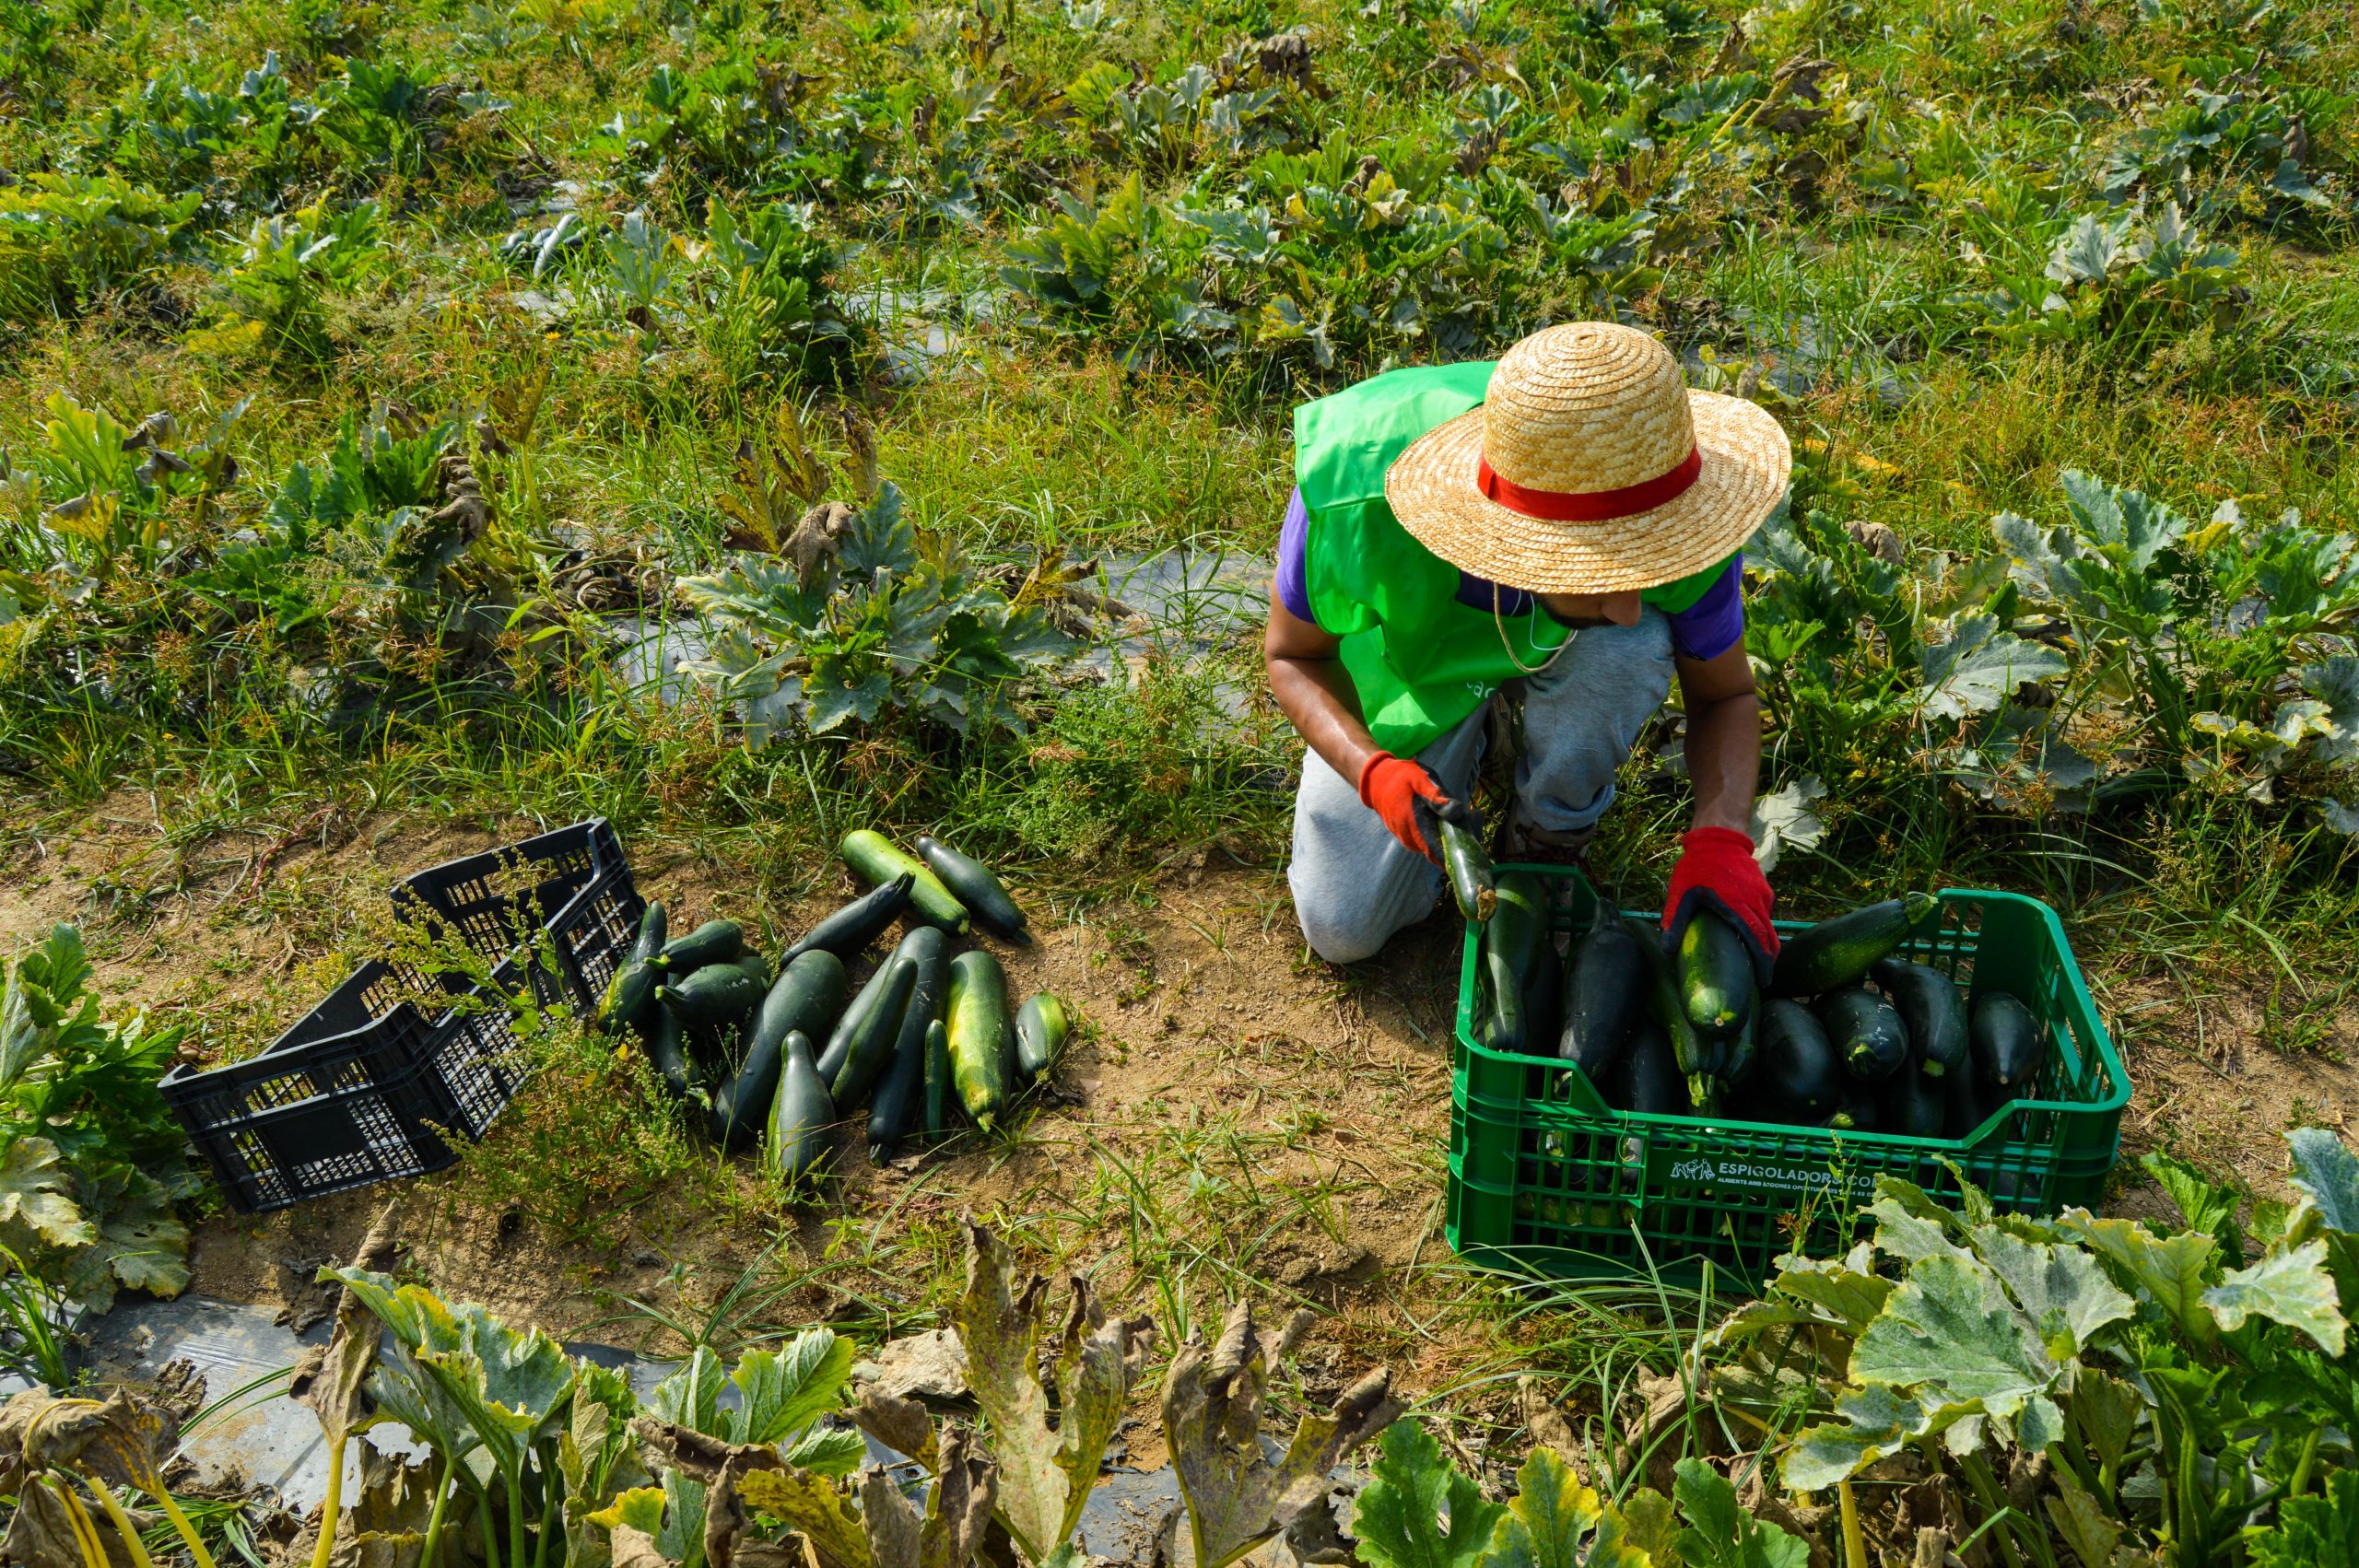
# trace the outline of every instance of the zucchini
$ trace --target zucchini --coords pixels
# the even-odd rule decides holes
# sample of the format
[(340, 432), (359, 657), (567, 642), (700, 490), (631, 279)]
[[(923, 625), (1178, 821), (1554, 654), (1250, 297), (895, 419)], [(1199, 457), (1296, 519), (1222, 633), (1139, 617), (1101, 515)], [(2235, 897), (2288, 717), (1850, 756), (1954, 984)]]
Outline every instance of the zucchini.
[(823, 1080), (832, 1084), (842, 1065), (852, 1036), (864, 1027), (870, 1014), (878, 1007), (892, 981), (896, 954), (886, 955), (837, 1020), (815, 1062)]
[(953, 1073), (960, 1099), (971, 1118), (987, 1132), (994, 1129), (1009, 1098), (1013, 1048), (1004, 973), (997, 959), (986, 951), (975, 950), (960, 954), (950, 965), (947, 1012), (947, 1041)]
[(779, 1088), (782, 1059), (780, 1041), (764, 1041), (750, 1048), (743, 1067), (724, 1082), (714, 1094), (709, 1118), (710, 1135), (725, 1153), (737, 1153), (755, 1139), (767, 1121)]
[(1640, 1114), (1685, 1116), (1694, 1109), (1689, 1085), (1678, 1066), (1672, 1043), (1665, 1030), (1652, 1019), (1640, 1022), (1630, 1040), (1626, 1061), (1628, 1109)]
[(951, 934), (964, 934), (970, 923), (969, 912), (932, 871), (873, 830), (860, 829), (846, 834), (839, 848), (842, 858), (854, 873), (872, 885), (886, 884), (905, 874), (912, 879), (909, 906), (920, 918)]
[(1762, 1094), (1775, 1101), (1794, 1122), (1819, 1123), (1838, 1110), (1844, 1077), (1842, 1065), (1817, 1018), (1806, 1006), (1787, 999), (1774, 999), (1764, 1004), (1759, 1020), (1759, 1070)]
[(1964, 1140), (1978, 1129), (1997, 1106), (1984, 1103), (1986, 1098), (1972, 1071), (1961, 1071), (1946, 1074), (1942, 1080), (1944, 1104), (1944, 1136), (1954, 1140)]
[(675, 1100), (686, 1096), (690, 1085), (690, 1073), (685, 1048), (684, 1029), (679, 1016), (670, 1008), (659, 1008), (651, 1027), (644, 1031), (643, 1038), (650, 1065), (655, 1070), (667, 1094)]
[(1606, 1080), (1622, 1057), (1633, 1024), (1641, 1009), (1636, 1004), (1645, 981), (1645, 961), (1632, 931), (1607, 903), (1600, 899), (1590, 929), (1572, 950), (1565, 988), (1565, 1020), (1559, 1038), (1558, 1054), (1574, 1064), (1603, 1093)]
[(633, 955), (616, 970), (600, 1000), (596, 1020), (603, 1032), (612, 1036), (642, 1021), (663, 975), (651, 961)]
[(981, 862), (954, 850), (931, 837), (921, 836), (915, 840), (919, 857), (955, 898), (966, 907), (975, 924), (985, 932), (1018, 944), (1029, 944), (1027, 918), (992, 871)]
[(1936, 1080), (1966, 1070), (1968, 1051), (1966, 1013), (1951, 979), (1926, 965), (1894, 957), (1885, 957), (1872, 966), (1872, 977), (1897, 1009), (1919, 1057), (1920, 1072)]
[(719, 919), (707, 922), (687, 934), (667, 942), (660, 952), (662, 965), (669, 974), (685, 975), (708, 965), (733, 962), (745, 952), (743, 926), (734, 919)]
[(1752, 958), (1743, 940), (1727, 920), (1709, 909), (1699, 909), (1688, 919), (1678, 942), (1678, 976), (1681, 996), (1690, 1021), (1698, 1030), (1709, 1034), (1731, 1034), (1739, 1029), (1753, 1013), (1756, 980)]
[(886, 966), (886, 984), (874, 1003), (854, 1030), (844, 1033), (840, 1059), (828, 1082), (830, 1094), (839, 1115), (848, 1117), (866, 1104), (869, 1096), (891, 1062), (895, 1043), (917, 980), (920, 965), (914, 957), (898, 951)]
[(665, 907), (659, 901), (650, 901), (644, 908), (635, 942), (628, 956), (631, 959), (651, 963), (657, 959), (665, 944), (668, 932)]
[(1070, 1030), (1064, 1005), (1052, 993), (1036, 992), (1024, 1002), (1015, 1016), (1015, 1064), (1022, 1082), (1027, 1085), (1050, 1072)]
[(1942, 1079), (1919, 1071), (1899, 1071), (1887, 1080), (1883, 1110), (1883, 1130), (1912, 1137), (1935, 1138), (1942, 1136), (1945, 1119), (1945, 1102)]
[(758, 1048), (766, 1042), (781, 1044), (788, 1033), (798, 1030), (809, 1036), (820, 1036), (832, 1028), (842, 1010), (849, 986), (847, 972), (835, 954), (825, 949), (816, 949), (798, 955), (784, 965), (757, 1009), (748, 1031), (749, 1048)]
[(835, 910), (782, 955), (781, 965), (791, 963), (806, 952), (824, 951), (849, 964), (897, 919), (908, 906), (915, 878), (904, 872)]
[(1685, 1008), (1671, 955), (1665, 952), (1660, 929), (1633, 919), (1625, 919), (1637, 942), (1643, 965), (1642, 1000), (1648, 1015), (1664, 1033), (1682, 1075), (1693, 1075), (1709, 1072), (1712, 1046), (1695, 1026)]
[(770, 1106), (765, 1157), (772, 1171), (790, 1183), (798, 1182), (815, 1170), (827, 1150), (828, 1130), (837, 1119), (833, 1104), (813, 1061), (811, 1041), (802, 1031), (789, 1031), (782, 1047), (783, 1069), (779, 1089)]
[(1900, 1068), (1910, 1055), (1909, 1038), (1898, 1012), (1885, 1000), (1862, 988), (1853, 987), (1829, 993), (1819, 1000), (1814, 1009), (1837, 1054), (1842, 1059), (1851, 1076), (1866, 1082), (1880, 1082)]
[(1717, 1071), (1718, 1085), (1724, 1090), (1743, 1086), (1755, 1072), (1758, 1060), (1758, 1015), (1748, 1006), (1742, 1023), (1733, 1034), (1726, 1036), (1727, 1048), (1724, 1059)]
[(1912, 892), (1902, 897), (1871, 905), (1818, 923), (1785, 939), (1774, 968), (1772, 985), (1774, 995), (1810, 997), (1856, 984), (1867, 976), (1873, 964), (1892, 952), (1913, 930), (1938, 908), (1938, 900), (1925, 893)]
[(737, 1021), (762, 1000), (765, 986), (745, 969), (726, 962), (709, 965), (679, 977), (675, 983), (657, 987), (655, 995), (687, 1024), (717, 1027)]
[(753, 977), (757, 983), (767, 989), (776, 976), (766, 955), (748, 951), (734, 961), (734, 966), (741, 968)]
[(890, 1040), (890, 1052), (874, 1084), (867, 1133), (872, 1157), (880, 1160), (915, 1129), (923, 1093), (923, 1071), (927, 1026), (938, 1017), (945, 984), (945, 942), (941, 932), (928, 926), (910, 930), (897, 950), (897, 958), (913, 965), (912, 986)]
[(1548, 942), (1548, 915), (1545, 895), (1537, 877), (1528, 872), (1511, 872), (1496, 880), (1495, 911), (1481, 931), (1479, 949), (1483, 1011), (1476, 1036), (1489, 1048), (1515, 1053), (1537, 1048), (1538, 1039), (1527, 1034), (1526, 999), (1536, 973), (1555, 957)]
[(1874, 1085), (1847, 1075), (1843, 1082), (1837, 1113), (1828, 1124), (1838, 1130), (1876, 1131), (1882, 1124), (1881, 1109)]
[(1456, 903), (1461, 916), (1472, 923), (1485, 923), (1493, 917), (1498, 899), (1492, 861), (1474, 833), (1458, 824), (1437, 817), (1441, 861), (1450, 883)]
[(2004, 991), (1985, 990), (1973, 1000), (1969, 1026), (1970, 1047), (1976, 1071), (1986, 1088), (2005, 1091), (2004, 1099), (2020, 1098), (2035, 1085), (2046, 1056), (2046, 1041), (2036, 1019), (2019, 999)]
[(923, 1131), (929, 1136), (937, 1136), (952, 1131), (958, 1096), (949, 1055), (946, 1026), (938, 1018), (928, 1033), (924, 1076)]

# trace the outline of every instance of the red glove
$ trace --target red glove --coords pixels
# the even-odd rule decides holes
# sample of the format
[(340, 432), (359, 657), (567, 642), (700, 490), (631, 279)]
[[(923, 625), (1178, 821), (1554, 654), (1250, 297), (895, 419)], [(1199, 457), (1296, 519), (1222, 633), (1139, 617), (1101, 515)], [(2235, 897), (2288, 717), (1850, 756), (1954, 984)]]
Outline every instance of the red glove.
[(1421, 764), (1379, 752), (1365, 764), (1356, 784), (1360, 801), (1379, 814), (1396, 839), (1412, 851), (1438, 865), (1438, 856), (1429, 845), (1417, 819), (1416, 804), (1421, 799), (1429, 809), (1448, 808), (1453, 803), (1434, 778)]
[(1754, 855), (1754, 844), (1748, 836), (1731, 828), (1715, 826), (1694, 829), (1683, 837), (1683, 853), (1674, 869), (1667, 893), (1662, 923), (1666, 931), (1677, 932), (1698, 907), (1713, 908), (1738, 924), (1753, 940), (1762, 956), (1774, 960), (1781, 945), (1772, 921), (1774, 895)]

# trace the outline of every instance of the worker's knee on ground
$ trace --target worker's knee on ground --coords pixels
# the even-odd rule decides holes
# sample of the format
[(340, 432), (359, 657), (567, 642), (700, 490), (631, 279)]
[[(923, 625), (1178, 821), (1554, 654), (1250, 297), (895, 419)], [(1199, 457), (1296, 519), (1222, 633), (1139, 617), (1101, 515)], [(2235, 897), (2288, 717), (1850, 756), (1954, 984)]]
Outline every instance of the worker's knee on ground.
[(1398, 929), (1386, 923), (1383, 914), (1365, 890), (1333, 887), (1312, 889), (1297, 885), (1292, 889), (1298, 923), (1308, 944), (1320, 959), (1336, 964), (1355, 963), (1376, 955)]

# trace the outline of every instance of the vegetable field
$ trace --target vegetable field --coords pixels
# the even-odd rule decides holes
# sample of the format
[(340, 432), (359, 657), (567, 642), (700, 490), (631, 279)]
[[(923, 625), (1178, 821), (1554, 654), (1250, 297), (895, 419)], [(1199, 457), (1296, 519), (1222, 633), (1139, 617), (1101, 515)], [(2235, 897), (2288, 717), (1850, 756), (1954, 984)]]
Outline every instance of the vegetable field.
[[(2345, 1561), (2359, 1535), (2359, 33), (2320, 0), (1367, 0), (422, 1), (0, 0), (0, 1562), (85, 1568), (231, 1563), (1064, 1568), (1109, 1543), (1074, 1535), (1102, 1469), (1169, 1480), (1139, 1560), (1264, 1566), (2236, 1568)], [(1706, 928), (1649, 986), (1522, 988), (1549, 936), (1518, 872), (1478, 879), (1374, 961), (1338, 969), (1305, 951), (1283, 876), (1300, 743), (1265, 693), (1259, 648), (1298, 404), (1389, 367), (1492, 357), (1539, 326), (1580, 318), (1655, 333), (1698, 386), (1757, 400), (1792, 439), (1792, 491), (1746, 549), (1746, 638), (1766, 715), (1756, 836), (1785, 919), (1832, 924), (1758, 987)], [(2060, 1213), (1931, 1162), (1857, 1182), (1855, 1234), (1743, 1281), (1649, 1251), (1609, 1279), (1508, 1275), (1452, 1254), (1446, 1206), (1464, 919), (1494, 922), (1473, 965), (1481, 1043), (1590, 1063), (1614, 1115), (1772, 1104), (1787, 1121), (1944, 1137), (2034, 1101), (2058, 1040), (1893, 946), (1943, 888), (2028, 895), (2054, 909), (2130, 1082), (2120, 1161)], [(498, 1121), (433, 1174), (255, 1213), (230, 1205), (156, 1086), (167, 1073), (250, 1063), (371, 962), (475, 989), (511, 1040)], [(611, 824), (652, 907), (588, 996), (531, 984), (386, 895), (405, 876), (593, 817)], [(251, 1389), (108, 1382), (98, 1325), (174, 1298), (283, 1307), (323, 1355)], [(1689, 806), (1678, 693), (1640, 738), (1587, 868), (1613, 911), (1658, 908)], [(182, 1462), (232, 1407), (294, 1398), (334, 1457), (325, 1506), (207, 1480)], [(1599, 1229), (1587, 1190), (1545, 1192), (1502, 1222)], [(953, 1387), (901, 1375), (939, 1330), (964, 1346)], [(637, 1386), (586, 1346), (660, 1361)]]

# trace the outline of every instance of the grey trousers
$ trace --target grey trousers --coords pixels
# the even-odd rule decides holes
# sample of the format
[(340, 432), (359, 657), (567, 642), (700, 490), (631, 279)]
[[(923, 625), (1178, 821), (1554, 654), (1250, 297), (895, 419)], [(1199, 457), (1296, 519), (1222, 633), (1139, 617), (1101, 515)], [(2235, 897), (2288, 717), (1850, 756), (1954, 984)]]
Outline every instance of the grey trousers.
[[(1549, 833), (1592, 828), (1612, 803), (1616, 771), (1667, 695), (1673, 668), (1668, 621), (1650, 606), (1633, 627), (1612, 626), (1579, 630), (1545, 670), (1524, 680), (1525, 749), (1514, 781), (1518, 802), (1528, 824)], [(1307, 751), (1297, 801), (1288, 878), (1301, 930), (1310, 948), (1327, 962), (1348, 963), (1372, 956), (1398, 931), (1424, 919), (1441, 895), (1444, 879), (1438, 868), (1397, 842), (1377, 813), (1360, 802), (1354, 780), (1345, 779), (1316, 754)], [(1417, 757), (1452, 796), (1467, 797), (1486, 741), (1484, 708), (1420, 751)]]

